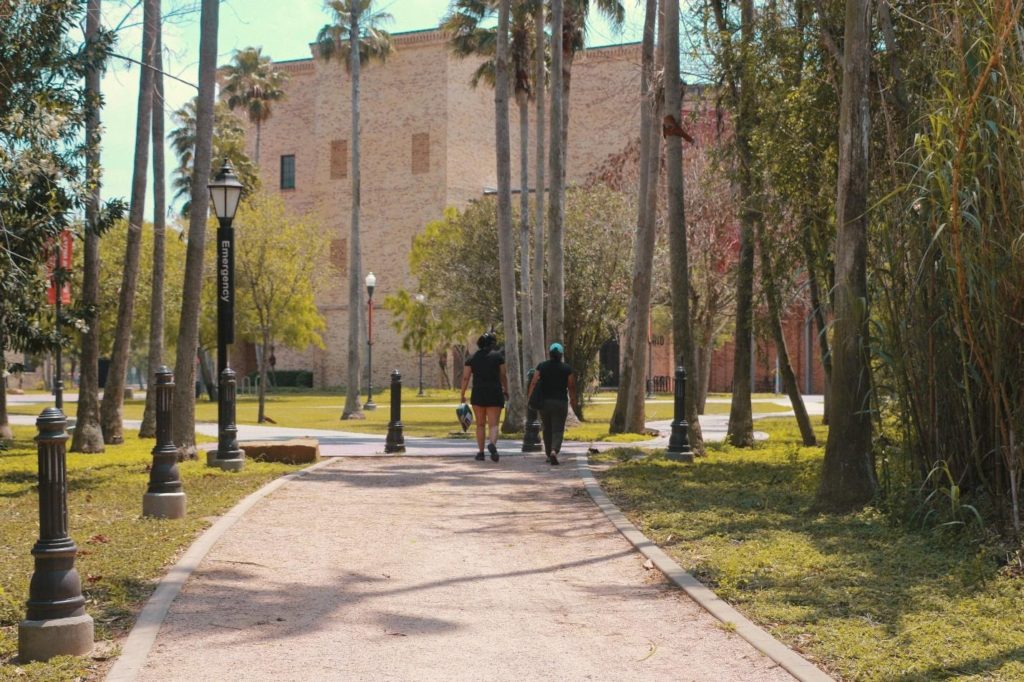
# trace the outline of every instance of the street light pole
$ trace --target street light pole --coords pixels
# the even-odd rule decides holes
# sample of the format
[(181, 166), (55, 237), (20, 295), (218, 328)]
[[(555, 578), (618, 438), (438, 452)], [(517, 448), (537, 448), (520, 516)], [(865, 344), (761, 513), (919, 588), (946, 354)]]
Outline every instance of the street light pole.
[(423, 293), (416, 293), (415, 299), (420, 307), (418, 320), (419, 332), (417, 347), (419, 364), (419, 385), (418, 396), (421, 397), (425, 395), (424, 391), (423, 372), (423, 336), (425, 332), (425, 319), (426, 311), (424, 306), (426, 298)]
[(217, 325), (218, 347), (218, 447), (214, 456), (208, 458), (208, 464), (225, 470), (238, 471), (243, 467), (244, 453), (238, 447), (235, 420), (236, 409), (234, 385), (234, 372), (229, 368), (228, 347), (234, 340), (234, 233), (232, 224), (240, 200), (243, 187), (226, 159), (224, 164), (209, 187), (212, 203), (219, 222), (217, 233)]
[(375, 410), (377, 405), (373, 402), (372, 369), (373, 319), (373, 295), (376, 284), (376, 278), (372, 271), (365, 277), (365, 283), (368, 296), (368, 330), (367, 340), (368, 352), (367, 356), (368, 362), (368, 372), (367, 377), (368, 385), (367, 400), (363, 407), (364, 410)]

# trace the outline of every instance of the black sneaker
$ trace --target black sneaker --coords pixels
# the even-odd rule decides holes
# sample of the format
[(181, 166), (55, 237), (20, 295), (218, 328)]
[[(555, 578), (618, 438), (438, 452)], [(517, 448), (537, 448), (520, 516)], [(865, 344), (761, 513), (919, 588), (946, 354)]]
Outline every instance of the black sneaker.
[(476, 462), (477, 461), (483, 461), (485, 460), (485, 456), (483, 451), (480, 451), (475, 457)]
[[(499, 461), (500, 457), (495, 444), (493, 443), (488, 443), (487, 448), (490, 453), (491, 460), (495, 462)], [(481, 457), (482, 459), (482, 452)]]
[(556, 466), (560, 464), (555, 454), (549, 454), (547, 457), (547, 462), (551, 465)]

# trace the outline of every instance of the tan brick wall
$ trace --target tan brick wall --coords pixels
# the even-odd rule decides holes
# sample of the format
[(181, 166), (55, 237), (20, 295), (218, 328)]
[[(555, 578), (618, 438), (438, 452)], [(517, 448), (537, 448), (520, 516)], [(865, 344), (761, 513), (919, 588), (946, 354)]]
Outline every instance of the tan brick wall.
[[(449, 205), (462, 206), (495, 185), (494, 122), (494, 91), (485, 85), (475, 90), (468, 84), (478, 62), (451, 58), (438, 31), (396, 35), (397, 52), (385, 63), (363, 67), (361, 83), (361, 230), (362, 276), (372, 270), (378, 278), (375, 303), (402, 288), (416, 290), (407, 263), (413, 237)], [(343, 140), (350, 160), (352, 151), (350, 80), (342, 64), (309, 59), (279, 64), (290, 76), (286, 98), (275, 105), (273, 117), (262, 126), (261, 175), (267, 191), (281, 191), (290, 210), (311, 213), (330, 234), (335, 254), (347, 246), (351, 208), (351, 177), (342, 177), (337, 161), (332, 165), (332, 142), (336, 153)], [(609, 156), (620, 151), (638, 128), (639, 46), (588, 51), (578, 59), (574, 71), (570, 127), (569, 179), (579, 181)], [(312, 368), (317, 386), (338, 386), (344, 382), (347, 350), (348, 295), (345, 279), (340, 279), (318, 302), (327, 320), (324, 349), (277, 349), (278, 369)], [(391, 368), (400, 368), (409, 387), (416, 384), (418, 363), (415, 354), (405, 353), (386, 313), (378, 307), (375, 313), (374, 387), (385, 387)], [(279, 190), (280, 155), (296, 156), (296, 189)], [(510, 112), (513, 184), (518, 188), (518, 115), (514, 102)], [(435, 385), (433, 360), (424, 362), (427, 382)], [(361, 351), (361, 364), (366, 364), (365, 342)]]

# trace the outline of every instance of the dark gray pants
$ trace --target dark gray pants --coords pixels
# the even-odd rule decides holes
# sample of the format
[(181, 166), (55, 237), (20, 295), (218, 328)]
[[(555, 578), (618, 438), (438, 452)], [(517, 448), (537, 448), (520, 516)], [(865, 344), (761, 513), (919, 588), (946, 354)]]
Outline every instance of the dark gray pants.
[(540, 413), (543, 429), (543, 439), (546, 454), (559, 453), (562, 445), (568, 411), (568, 400), (544, 399)]

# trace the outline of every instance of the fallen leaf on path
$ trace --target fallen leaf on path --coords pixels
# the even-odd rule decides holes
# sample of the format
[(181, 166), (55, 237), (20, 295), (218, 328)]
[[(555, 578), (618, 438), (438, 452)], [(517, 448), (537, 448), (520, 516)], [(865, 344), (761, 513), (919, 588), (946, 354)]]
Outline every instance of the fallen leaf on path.
[(644, 562), (643, 567), (648, 570), (653, 570), (655, 567), (653, 561), (650, 559), (648, 559)]
[(400, 632), (389, 632), (385, 634), (387, 634), (390, 636), (397, 636), (404, 637), (408, 636), (404, 633)]
[(649, 640), (649, 650), (647, 654), (642, 658), (637, 661), (642, 662), (648, 659), (653, 656), (657, 649), (657, 645), (653, 641)]

